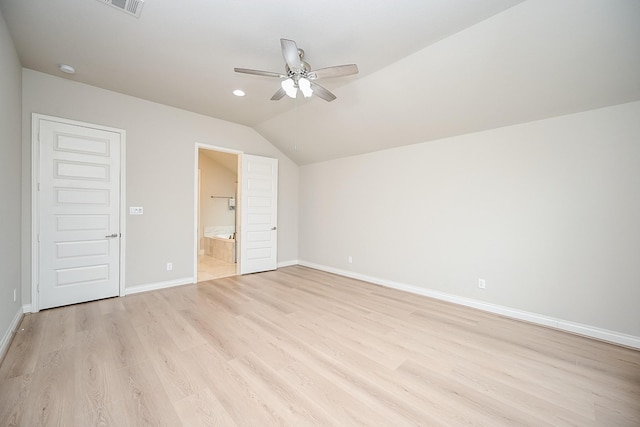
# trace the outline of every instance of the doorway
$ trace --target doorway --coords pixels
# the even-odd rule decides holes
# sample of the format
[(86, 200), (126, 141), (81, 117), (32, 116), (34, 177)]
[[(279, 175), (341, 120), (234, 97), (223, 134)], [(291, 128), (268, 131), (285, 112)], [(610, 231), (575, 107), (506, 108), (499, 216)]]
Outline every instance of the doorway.
[(238, 153), (217, 150), (203, 147), (199, 147), (197, 153), (198, 186), (197, 195), (197, 283), (238, 274), (239, 249), (238, 240), (239, 222), (238, 207), (239, 157)]

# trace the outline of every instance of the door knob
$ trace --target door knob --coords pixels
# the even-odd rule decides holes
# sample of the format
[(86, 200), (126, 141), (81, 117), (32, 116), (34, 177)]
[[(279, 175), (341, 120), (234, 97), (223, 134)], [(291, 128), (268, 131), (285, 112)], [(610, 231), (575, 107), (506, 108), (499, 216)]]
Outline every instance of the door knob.
[(274, 231), (278, 228), (275, 226), (270, 229), (273, 231)]
[(118, 233), (114, 233), (110, 235), (106, 235), (105, 238), (114, 238), (118, 237)]

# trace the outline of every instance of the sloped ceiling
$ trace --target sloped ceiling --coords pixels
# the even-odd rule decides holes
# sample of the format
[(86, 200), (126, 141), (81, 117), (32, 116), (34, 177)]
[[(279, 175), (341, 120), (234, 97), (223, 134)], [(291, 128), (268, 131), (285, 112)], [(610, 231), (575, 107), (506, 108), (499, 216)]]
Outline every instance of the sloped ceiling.
[(302, 164), (369, 152), (541, 119), (633, 101), (640, 100), (640, 1), (549, 1), (538, 0), (526, 2), (442, 40), (400, 60), (377, 72), (335, 90), (342, 103), (337, 107), (317, 102), (307, 104), (295, 111), (289, 111), (257, 125), (257, 130)]
[[(290, 2), (190, 0), (186, 1), (146, 0), (140, 20), (93, 0), (0, 0), (0, 7), (24, 67), (241, 124), (252, 126), (300, 165), (632, 101), (640, 99), (640, 1), (634, 0), (431, 0)], [(282, 37), (293, 39), (306, 51), (306, 60), (315, 68), (357, 62), (361, 72), (358, 76), (320, 82), (339, 97), (329, 104), (317, 98), (268, 100), (278, 87), (277, 79), (235, 74), (233, 66), (281, 72), (284, 68), (278, 40)], [(63, 75), (57, 68), (60, 63), (72, 64), (78, 70), (74, 76)], [(248, 94), (240, 99), (230, 93), (238, 87)]]

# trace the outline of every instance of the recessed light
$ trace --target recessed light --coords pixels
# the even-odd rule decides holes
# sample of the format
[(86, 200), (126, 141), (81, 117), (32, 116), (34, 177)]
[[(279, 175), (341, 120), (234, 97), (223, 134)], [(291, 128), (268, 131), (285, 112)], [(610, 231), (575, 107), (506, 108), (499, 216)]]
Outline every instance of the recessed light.
[(239, 89), (237, 89), (233, 91), (233, 94), (236, 96), (241, 97), (245, 96), (245, 92)]
[(60, 70), (65, 73), (70, 74), (75, 74), (75, 68), (72, 66), (65, 64), (61, 64), (59, 67)]

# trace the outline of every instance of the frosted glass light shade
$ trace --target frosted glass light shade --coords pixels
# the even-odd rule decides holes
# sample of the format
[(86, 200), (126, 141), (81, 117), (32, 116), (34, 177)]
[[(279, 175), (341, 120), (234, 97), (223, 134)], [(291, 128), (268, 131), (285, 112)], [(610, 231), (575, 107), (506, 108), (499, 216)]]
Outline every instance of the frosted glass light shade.
[(299, 87), (305, 98), (312, 96), (313, 90), (311, 87), (311, 83), (308, 79), (304, 78), (300, 78), (298, 82)]
[(281, 86), (287, 95), (292, 98), (296, 98), (297, 92), (293, 79), (289, 78), (281, 82)]

